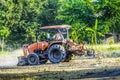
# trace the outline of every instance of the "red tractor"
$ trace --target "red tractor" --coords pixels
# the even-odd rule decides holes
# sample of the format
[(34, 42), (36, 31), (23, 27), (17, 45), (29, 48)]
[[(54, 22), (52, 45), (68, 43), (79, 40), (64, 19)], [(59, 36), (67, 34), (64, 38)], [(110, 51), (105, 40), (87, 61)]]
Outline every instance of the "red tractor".
[[(79, 56), (83, 55), (85, 51), (86, 51), (89, 56), (94, 56), (94, 50), (92, 49), (85, 49), (84, 45), (79, 45), (75, 44), (72, 40), (69, 39), (68, 31), (70, 27), (69, 25), (57, 25), (55, 26), (50, 26), (40, 27), (37, 32), (36, 38), (36, 42), (32, 44), (28, 45), (29, 44), (24, 44), (23, 46), (23, 50), (24, 56), (22, 56), (18, 57), (18, 66), (28, 65), (32, 65), (45, 64), (48, 60), (53, 63), (65, 62), (69, 62), (72, 58), (72, 55), (79, 55)], [(48, 38), (40, 42), (38, 42), (38, 33), (45, 33), (47, 31), (46, 35), (47, 37)], [(52, 37), (49, 35), (53, 35)], [(43, 37), (43, 35), (40, 36)]]

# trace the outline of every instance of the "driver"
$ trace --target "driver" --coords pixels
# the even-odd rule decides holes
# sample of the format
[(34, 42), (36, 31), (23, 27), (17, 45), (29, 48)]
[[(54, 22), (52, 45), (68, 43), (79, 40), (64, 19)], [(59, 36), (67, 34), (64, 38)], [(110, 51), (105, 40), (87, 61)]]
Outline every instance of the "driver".
[(53, 39), (57, 41), (62, 40), (62, 34), (61, 36), (60, 32), (57, 32), (53, 37)]

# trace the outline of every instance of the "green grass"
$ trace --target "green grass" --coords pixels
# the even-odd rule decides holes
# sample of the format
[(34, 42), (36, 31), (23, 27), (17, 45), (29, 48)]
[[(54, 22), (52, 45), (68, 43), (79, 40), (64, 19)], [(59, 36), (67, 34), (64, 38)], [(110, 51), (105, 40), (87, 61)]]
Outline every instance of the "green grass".
[(106, 44), (92, 45), (86, 45), (90, 48), (93, 48), (98, 56), (100, 57), (107, 58), (116, 57), (120, 57), (120, 43), (115, 43), (117, 44)]
[(107, 53), (104, 53), (99, 55), (99, 57), (104, 58), (115, 58), (120, 57), (120, 52), (111, 52)]
[(116, 51), (120, 50), (120, 43), (116, 43), (118, 44), (104, 44), (92, 45), (88, 45), (88, 47), (90, 47), (94, 49), (95, 49), (96, 52), (103, 52)]

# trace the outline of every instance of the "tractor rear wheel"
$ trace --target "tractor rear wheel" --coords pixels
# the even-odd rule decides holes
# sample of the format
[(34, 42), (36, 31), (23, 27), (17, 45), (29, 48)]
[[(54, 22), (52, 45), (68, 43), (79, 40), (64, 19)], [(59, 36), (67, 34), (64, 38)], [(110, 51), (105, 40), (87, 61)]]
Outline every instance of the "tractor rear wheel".
[(39, 58), (37, 54), (35, 53), (31, 53), (33, 54), (29, 54), (27, 58), (28, 59), (28, 63), (31, 65), (37, 65), (39, 62)]
[(48, 51), (48, 57), (50, 61), (50, 62), (54, 63), (58, 63), (64, 60), (66, 56), (66, 52), (63, 46), (58, 44), (55, 44), (51, 46)]

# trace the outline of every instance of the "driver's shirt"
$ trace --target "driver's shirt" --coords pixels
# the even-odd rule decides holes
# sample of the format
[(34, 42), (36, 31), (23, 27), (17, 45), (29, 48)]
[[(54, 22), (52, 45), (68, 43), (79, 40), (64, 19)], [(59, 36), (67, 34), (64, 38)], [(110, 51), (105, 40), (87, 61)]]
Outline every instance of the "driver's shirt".
[(53, 37), (53, 39), (58, 40), (62, 40), (62, 37), (60, 33), (56, 33)]

